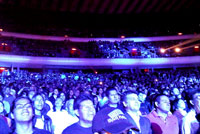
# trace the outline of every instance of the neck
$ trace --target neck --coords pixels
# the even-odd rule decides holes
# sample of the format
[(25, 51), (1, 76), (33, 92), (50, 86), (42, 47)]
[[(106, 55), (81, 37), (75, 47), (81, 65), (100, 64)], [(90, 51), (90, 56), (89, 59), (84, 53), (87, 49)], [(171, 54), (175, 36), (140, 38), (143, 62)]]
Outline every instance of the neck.
[(139, 116), (138, 111), (134, 111), (129, 109), (126, 109), (127, 113), (134, 114), (134, 115)]
[(118, 104), (107, 104), (111, 107), (117, 108)]
[(79, 120), (79, 124), (81, 127), (88, 128), (92, 126), (92, 122), (87, 121)]
[(15, 132), (18, 134), (32, 134), (33, 132), (32, 122), (28, 123), (29, 122), (24, 122), (20, 123), (16, 123), (16, 128)]
[(158, 109), (156, 111), (158, 115), (164, 118), (165, 119), (166, 119), (168, 115), (169, 114)]
[(41, 111), (36, 109), (35, 110), (35, 115), (39, 115), (40, 116), (41, 115)]
[(61, 107), (55, 107), (56, 111), (61, 111)]

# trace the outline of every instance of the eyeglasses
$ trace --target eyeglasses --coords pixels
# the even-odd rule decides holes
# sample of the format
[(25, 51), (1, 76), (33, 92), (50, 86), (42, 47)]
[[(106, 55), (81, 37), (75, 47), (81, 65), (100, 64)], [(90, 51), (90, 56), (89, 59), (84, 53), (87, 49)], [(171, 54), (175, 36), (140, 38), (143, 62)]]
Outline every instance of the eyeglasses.
[(15, 109), (20, 109), (27, 108), (25, 109), (32, 108), (32, 105), (29, 103), (25, 104), (24, 105), (22, 104), (17, 104), (15, 107)]

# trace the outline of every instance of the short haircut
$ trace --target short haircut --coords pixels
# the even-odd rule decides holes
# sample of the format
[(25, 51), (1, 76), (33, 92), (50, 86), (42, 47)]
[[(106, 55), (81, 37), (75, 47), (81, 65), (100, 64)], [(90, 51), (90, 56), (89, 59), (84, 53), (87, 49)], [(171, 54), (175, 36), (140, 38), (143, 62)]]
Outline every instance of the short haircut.
[(159, 94), (155, 96), (154, 102), (156, 102), (160, 103), (160, 99), (162, 96), (166, 96), (168, 98), (170, 97), (164, 94)]
[(91, 96), (87, 94), (80, 94), (74, 101), (74, 105), (73, 106), (74, 110), (81, 108), (80, 107), (80, 103), (86, 100), (91, 100), (93, 103), (93, 99), (92, 96)]
[(21, 97), (17, 97), (12, 103), (11, 110), (10, 109), (11, 113), (13, 113), (16, 106), (16, 104), (19, 100), (24, 99), (30, 100), (29, 101), (31, 105), (33, 110), (33, 108), (32, 101), (27, 97), (19, 96)]
[(114, 91), (112, 90), (118, 91), (113, 87), (108, 87), (106, 91), (106, 96), (108, 97), (110, 93), (110, 91)]
[(127, 97), (127, 95), (131, 94), (135, 94), (138, 95), (138, 92), (136, 91), (126, 91), (123, 93), (122, 100), (125, 101), (126, 101)]
[(200, 94), (200, 89), (191, 89), (188, 91), (189, 97), (189, 99), (192, 100), (194, 99), (194, 95), (198, 93)]

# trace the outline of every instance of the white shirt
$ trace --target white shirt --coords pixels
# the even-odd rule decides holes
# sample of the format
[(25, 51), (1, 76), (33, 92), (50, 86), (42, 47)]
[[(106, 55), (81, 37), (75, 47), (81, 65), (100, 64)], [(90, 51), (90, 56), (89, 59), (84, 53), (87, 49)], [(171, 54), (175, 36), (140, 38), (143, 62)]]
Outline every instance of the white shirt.
[(199, 123), (195, 116), (196, 116), (196, 113), (194, 109), (193, 108), (190, 112), (189, 111), (187, 115), (186, 113), (186, 115), (183, 119), (182, 126), (182, 131), (181, 129), (182, 133), (183, 134), (196, 134), (197, 131), (199, 127)]
[(74, 123), (78, 122), (78, 118), (76, 118), (70, 115), (67, 111), (63, 110), (62, 111), (58, 111), (54, 112), (50, 111), (46, 114), (52, 119), (52, 123), (54, 127), (54, 134), (61, 134), (64, 129), (69, 126), (73, 124)]

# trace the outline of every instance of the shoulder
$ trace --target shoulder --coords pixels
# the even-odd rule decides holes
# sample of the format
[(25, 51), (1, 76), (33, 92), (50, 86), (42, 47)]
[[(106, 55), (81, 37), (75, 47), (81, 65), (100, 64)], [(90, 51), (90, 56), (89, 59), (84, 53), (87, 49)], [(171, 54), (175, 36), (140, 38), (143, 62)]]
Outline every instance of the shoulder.
[(62, 134), (69, 134), (67, 133), (71, 132), (79, 127), (78, 123), (75, 123), (69, 126), (63, 130)]
[(33, 134), (52, 134), (50, 132), (43, 129), (41, 129), (35, 128)]

